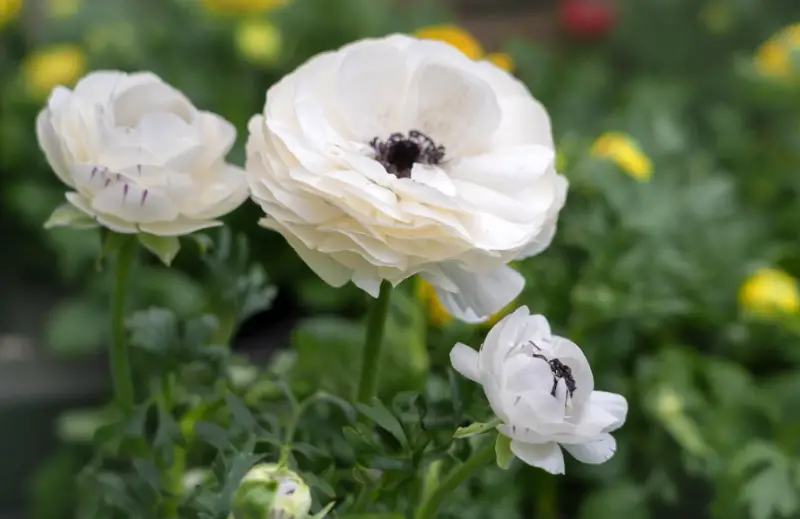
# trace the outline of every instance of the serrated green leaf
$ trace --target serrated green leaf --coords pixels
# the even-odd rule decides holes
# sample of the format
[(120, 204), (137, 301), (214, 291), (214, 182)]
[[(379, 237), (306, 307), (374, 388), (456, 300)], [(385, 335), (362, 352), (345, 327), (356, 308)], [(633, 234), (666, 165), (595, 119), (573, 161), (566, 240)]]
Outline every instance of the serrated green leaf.
[(505, 470), (509, 469), (515, 456), (511, 450), (511, 439), (501, 434), (498, 434), (495, 445), (495, 449), (497, 464), (501, 469)]
[(98, 227), (98, 223), (88, 215), (79, 210), (73, 205), (68, 203), (64, 203), (56, 208), (45, 223), (44, 228), (48, 230), (57, 227), (70, 227), (80, 229), (88, 229)]
[(138, 236), (139, 242), (149, 251), (157, 256), (164, 265), (169, 267), (180, 250), (180, 242), (178, 237), (174, 236), (157, 236), (139, 232)]
[(398, 420), (384, 405), (379, 399), (374, 398), (371, 407), (360, 403), (356, 405), (357, 409), (364, 415), (371, 420), (377, 425), (391, 434), (404, 448), (408, 448), (408, 440), (401, 424)]

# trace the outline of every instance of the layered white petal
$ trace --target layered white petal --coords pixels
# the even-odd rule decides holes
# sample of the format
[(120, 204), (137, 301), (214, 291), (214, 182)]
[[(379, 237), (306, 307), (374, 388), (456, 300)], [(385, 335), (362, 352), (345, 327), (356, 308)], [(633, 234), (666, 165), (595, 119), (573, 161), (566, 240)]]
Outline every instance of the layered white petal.
[(538, 467), (552, 474), (557, 475), (565, 473), (565, 464), (563, 454), (558, 444), (554, 442), (539, 444), (524, 443), (516, 440), (512, 440), (511, 445), (511, 451), (520, 459), (527, 464), (533, 466)]
[(472, 381), (480, 383), (479, 358), (478, 352), (466, 345), (459, 343), (450, 351), (450, 358), (453, 368), (461, 374)]
[(231, 124), (216, 115), (198, 111), (185, 96), (152, 73), (127, 73), (116, 71), (97, 71), (83, 78), (73, 91), (60, 87), (55, 89), (37, 120), (37, 136), (42, 150), (58, 177), (68, 186), (77, 190), (66, 195), (70, 202), (105, 227), (120, 233), (144, 232), (165, 236), (180, 235), (221, 224), (214, 220), (233, 210), (245, 200), (249, 192), (243, 170), (224, 164), (224, 158), (235, 140), (235, 130)]

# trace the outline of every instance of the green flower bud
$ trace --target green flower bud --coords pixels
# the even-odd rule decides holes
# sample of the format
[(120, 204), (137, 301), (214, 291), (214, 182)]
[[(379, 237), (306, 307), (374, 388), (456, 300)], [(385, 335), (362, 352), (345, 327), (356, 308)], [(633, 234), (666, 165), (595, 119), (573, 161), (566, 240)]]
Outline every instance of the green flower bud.
[(285, 467), (274, 464), (261, 464), (252, 468), (244, 477), (234, 496), (232, 511), (229, 519), (306, 519), (310, 510), (312, 502), (309, 488), (297, 474)]

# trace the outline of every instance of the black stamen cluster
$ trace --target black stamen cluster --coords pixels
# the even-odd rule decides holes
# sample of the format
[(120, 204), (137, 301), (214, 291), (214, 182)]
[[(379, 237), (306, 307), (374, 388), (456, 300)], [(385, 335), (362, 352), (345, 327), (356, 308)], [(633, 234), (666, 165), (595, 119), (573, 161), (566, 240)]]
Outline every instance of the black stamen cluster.
[[(571, 371), (570, 367), (564, 364), (558, 358), (548, 359), (545, 355), (538, 353), (533, 353), (532, 356), (546, 361), (550, 367), (553, 377), (553, 384), (550, 394), (555, 397), (558, 381), (564, 379), (569, 397), (572, 398), (577, 386)], [(541, 350), (539, 347), (532, 343), (537, 350)]]
[(437, 146), (431, 138), (417, 130), (411, 130), (407, 136), (402, 133), (393, 133), (387, 140), (383, 141), (376, 137), (369, 143), (375, 152), (375, 159), (383, 165), (387, 172), (399, 178), (406, 178), (410, 177), (413, 165), (417, 163), (428, 165), (437, 165), (444, 159), (446, 149), (442, 146)]

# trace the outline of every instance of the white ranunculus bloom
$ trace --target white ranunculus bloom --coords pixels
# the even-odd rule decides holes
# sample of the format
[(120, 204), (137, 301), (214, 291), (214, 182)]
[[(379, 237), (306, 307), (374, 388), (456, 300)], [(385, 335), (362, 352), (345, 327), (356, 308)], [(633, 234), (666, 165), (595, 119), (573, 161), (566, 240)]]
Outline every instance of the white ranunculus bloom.
[(464, 376), (482, 385), (493, 411), (504, 424), (498, 426), (499, 432), (511, 439), (512, 453), (529, 465), (536, 466), (554, 474), (564, 473), (564, 461), (561, 446), (579, 461), (592, 464), (602, 463), (611, 458), (616, 449), (616, 441), (609, 433), (621, 427), (625, 420), (628, 408), (627, 400), (621, 395), (594, 390), (594, 380), (588, 361), (578, 346), (567, 339), (552, 335), (547, 321), (542, 315), (530, 315), (527, 307), (521, 307), (492, 328), (479, 352), (463, 344), (456, 344), (450, 355), (453, 367)]
[(519, 294), (524, 284), (522, 276), (506, 265), (511, 261), (534, 255), (547, 248), (555, 232), (557, 216), (565, 201), (567, 181), (554, 170), (554, 146), (548, 114), (519, 80), (489, 62), (474, 62), (447, 44), (397, 35), (365, 40), (316, 56), (268, 90), (264, 114), (253, 117), (249, 124), (247, 171), (252, 195), (267, 214), (260, 224), (280, 232), (308, 265), (328, 284), (338, 287), (350, 281), (376, 297), (382, 279), (395, 284), (417, 273), (434, 285), (445, 308), (463, 321), (478, 322), (503, 308)]
[[(128, 74), (116, 71), (98, 71), (85, 76), (72, 91), (63, 87), (56, 87), (37, 119), (37, 134), (39, 143), (55, 173), (71, 190), (66, 195), (68, 202), (76, 209), (103, 226), (120, 233), (145, 233), (162, 236), (182, 235), (219, 224), (215, 220), (236, 208), (247, 198), (248, 190), (243, 171), (225, 162), (225, 157), (235, 141), (236, 130), (229, 122), (214, 114), (198, 110), (184, 95), (150, 72)], [(60, 224), (69, 225), (69, 218), (61, 220)]]
[(312, 499), (310, 490), (299, 475), (285, 467), (270, 463), (255, 465), (244, 477), (234, 495), (232, 511), (228, 519), (251, 519), (256, 517), (266, 519), (306, 519), (312, 505)]

